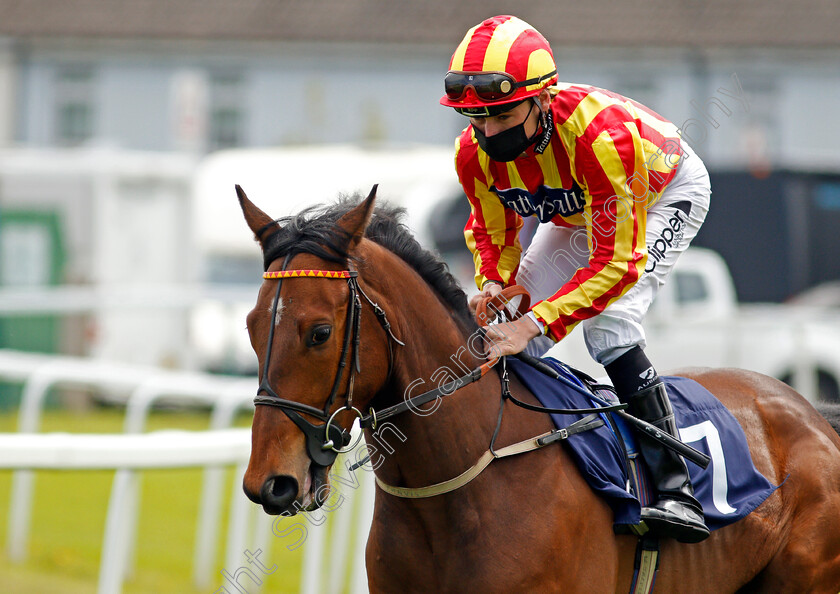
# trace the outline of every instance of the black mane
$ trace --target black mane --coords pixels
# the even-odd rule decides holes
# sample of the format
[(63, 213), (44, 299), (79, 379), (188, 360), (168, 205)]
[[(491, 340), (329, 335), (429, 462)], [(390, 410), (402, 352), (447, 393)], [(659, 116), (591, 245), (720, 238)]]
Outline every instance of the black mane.
[[(362, 196), (342, 197), (336, 204), (305, 209), (299, 214), (278, 219), (279, 229), (264, 241), (264, 266), (267, 270), (270, 263), (279, 258), (300, 253), (308, 253), (331, 262), (344, 263), (351, 257), (343, 248), (348, 239), (346, 232), (337, 226), (337, 221), (361, 202)], [(401, 220), (406, 210), (383, 203), (376, 206), (365, 234), (366, 238), (382, 246), (401, 258), (415, 270), (469, 329), (475, 328), (475, 323), (468, 306), (466, 295), (450, 272), (446, 263), (419, 244)]]

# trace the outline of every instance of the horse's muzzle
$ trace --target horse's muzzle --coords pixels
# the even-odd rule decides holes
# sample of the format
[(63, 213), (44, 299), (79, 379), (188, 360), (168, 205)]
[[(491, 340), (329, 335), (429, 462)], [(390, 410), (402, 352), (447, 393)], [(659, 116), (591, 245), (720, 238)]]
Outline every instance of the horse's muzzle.
[(261, 488), (259, 494), (255, 493), (244, 487), (245, 493), (251, 501), (262, 506), (267, 514), (274, 515), (292, 516), (301, 511), (312, 511), (322, 506), (328, 496), (329, 491), (327, 480), (327, 467), (312, 464), (307, 471), (307, 475), (304, 485), (304, 492), (298, 497), (300, 482), (292, 475), (277, 475), (267, 478)]
[(299, 483), (294, 477), (287, 475), (278, 475), (267, 479), (262, 486), (260, 493), (260, 503), (263, 507), (266, 513), (273, 515), (294, 515), (297, 510), (292, 505), (297, 498)]

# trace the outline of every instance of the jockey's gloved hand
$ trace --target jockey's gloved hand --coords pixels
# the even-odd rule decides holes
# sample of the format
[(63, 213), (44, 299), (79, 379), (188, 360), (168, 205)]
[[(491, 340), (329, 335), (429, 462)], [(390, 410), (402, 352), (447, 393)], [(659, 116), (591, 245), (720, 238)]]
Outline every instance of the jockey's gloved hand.
[(522, 352), (533, 338), (542, 335), (541, 330), (529, 317), (525, 316), (514, 321), (510, 321), (489, 325), (485, 329), (485, 339), (489, 345), (489, 358), (513, 355)]
[(481, 292), (471, 297), (469, 301), (470, 308), (474, 313), (479, 303), (484, 299), (492, 297), (500, 293), (503, 288), (500, 284), (494, 281), (488, 281), (483, 286)]

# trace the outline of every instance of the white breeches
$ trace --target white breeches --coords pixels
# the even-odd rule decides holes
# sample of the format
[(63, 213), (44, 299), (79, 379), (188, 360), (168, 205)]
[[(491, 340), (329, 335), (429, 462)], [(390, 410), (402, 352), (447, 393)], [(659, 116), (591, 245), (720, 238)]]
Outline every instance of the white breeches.
[[(660, 288), (664, 284), (674, 265), (696, 235), (708, 211), (711, 191), (709, 177), (704, 164), (684, 142), (684, 156), (676, 174), (659, 199), (647, 212), (646, 242), (649, 254), (644, 273), (628, 292), (609, 306), (601, 314), (581, 322), (585, 341), (592, 358), (603, 365), (608, 364), (636, 345), (644, 348), (646, 344), (642, 321)], [(519, 283), (529, 289), (533, 304), (551, 296), (579, 269), (588, 265), (588, 254), (585, 229), (560, 227), (549, 223), (539, 226), (528, 249), (522, 259), (517, 277)], [(528, 353), (535, 355), (544, 353), (554, 343), (545, 337), (539, 337), (529, 344)]]

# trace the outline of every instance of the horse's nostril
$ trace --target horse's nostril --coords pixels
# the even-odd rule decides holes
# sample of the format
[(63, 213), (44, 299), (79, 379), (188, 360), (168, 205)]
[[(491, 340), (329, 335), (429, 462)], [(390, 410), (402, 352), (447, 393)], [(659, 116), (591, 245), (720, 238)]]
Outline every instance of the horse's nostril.
[(295, 478), (287, 475), (282, 475), (268, 478), (261, 489), (261, 494), (262, 504), (267, 505), (284, 510), (290, 506), (297, 496), (298, 490), (298, 483)]
[(296, 480), (291, 477), (285, 476), (281, 477), (277, 477), (273, 482), (272, 493), (275, 497), (280, 498), (287, 497), (289, 494), (296, 495), (298, 489)]

